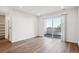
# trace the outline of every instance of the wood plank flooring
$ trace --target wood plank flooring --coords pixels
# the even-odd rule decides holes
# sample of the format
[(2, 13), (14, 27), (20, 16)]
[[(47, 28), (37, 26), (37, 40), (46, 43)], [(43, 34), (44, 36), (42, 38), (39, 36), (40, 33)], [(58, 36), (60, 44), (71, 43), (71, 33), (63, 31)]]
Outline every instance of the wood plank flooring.
[(13, 43), (13, 44), (9, 42), (9, 41), (5, 39), (6, 40), (0, 40), (0, 52), (3, 53), (78, 53), (79, 51), (79, 49), (77, 45), (78, 44), (70, 43), (67, 42), (65, 43), (60, 39), (54, 39), (43, 37), (36, 37), (38, 38), (27, 39), (19, 42)]

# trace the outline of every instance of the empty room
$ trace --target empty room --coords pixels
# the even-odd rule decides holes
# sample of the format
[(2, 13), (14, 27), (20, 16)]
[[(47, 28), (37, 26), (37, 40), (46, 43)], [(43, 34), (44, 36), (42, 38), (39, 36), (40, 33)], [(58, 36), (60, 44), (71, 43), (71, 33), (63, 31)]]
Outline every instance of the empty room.
[(77, 6), (0, 6), (0, 53), (79, 53), (79, 25), (78, 27), (79, 23), (79, 7)]

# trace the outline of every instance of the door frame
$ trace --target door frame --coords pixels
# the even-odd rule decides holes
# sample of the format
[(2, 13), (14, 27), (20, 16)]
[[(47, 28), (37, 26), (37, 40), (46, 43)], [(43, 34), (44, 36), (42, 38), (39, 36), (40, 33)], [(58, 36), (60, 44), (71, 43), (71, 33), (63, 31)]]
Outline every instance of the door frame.
[[(67, 14), (62, 14), (58, 16), (54, 16), (57, 17), (62, 16), (60, 17), (64, 16), (65, 20), (64, 18), (64, 38), (65, 39), (61, 40), (65, 42), (67, 38)], [(43, 18), (44, 21), (49, 18)], [(45, 37), (44, 34), (46, 33), (43, 33), (43, 37)], [(45, 25), (45, 22), (43, 22), (44, 24), (42, 25)], [(52, 18), (53, 18), (53, 17), (52, 16)], [(62, 20), (61, 19), (61, 21), (62, 21)], [(52, 20), (52, 22), (53, 22), (53, 21)], [(53, 24), (52, 25), (53, 27)], [(44, 32), (44, 29), (43, 30)]]

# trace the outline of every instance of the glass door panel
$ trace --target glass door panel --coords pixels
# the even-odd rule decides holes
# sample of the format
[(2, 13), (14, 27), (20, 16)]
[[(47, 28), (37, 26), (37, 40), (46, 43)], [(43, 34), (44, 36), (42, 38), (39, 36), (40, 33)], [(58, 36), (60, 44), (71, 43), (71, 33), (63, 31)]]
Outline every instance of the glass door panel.
[(62, 36), (61, 29), (61, 17), (55, 17), (57, 18), (53, 18), (53, 24), (52, 22), (53, 26), (53, 38), (61, 39), (61, 34)]
[(46, 31), (45, 36), (48, 37), (52, 37), (52, 19), (48, 18), (50, 19), (46, 19)]
[(64, 38), (65, 34), (65, 16), (60, 16), (62, 17), (57, 17), (45, 19), (45, 24), (46, 22), (45, 27), (45, 32), (44, 36), (58, 39), (64, 39), (65, 37)]

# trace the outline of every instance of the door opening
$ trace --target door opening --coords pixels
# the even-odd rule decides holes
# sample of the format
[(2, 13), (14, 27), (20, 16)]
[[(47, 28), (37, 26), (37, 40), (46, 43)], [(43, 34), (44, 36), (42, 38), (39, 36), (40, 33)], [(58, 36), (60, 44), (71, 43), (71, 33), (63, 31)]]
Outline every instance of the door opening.
[(62, 39), (64, 40), (65, 38), (65, 16), (57, 16), (59, 17), (46, 18), (44, 24), (45, 22), (45, 29), (44, 32), (45, 30), (44, 36), (49, 38)]
[(11, 26), (8, 21), (9, 21), (10, 18), (6, 15), (0, 15), (0, 43), (4, 42), (7, 41), (5, 42), (10, 42), (10, 39), (9, 36), (10, 38), (9, 33), (9, 24)]
[(5, 16), (4, 15), (0, 15), (0, 40), (3, 39), (5, 39)]

